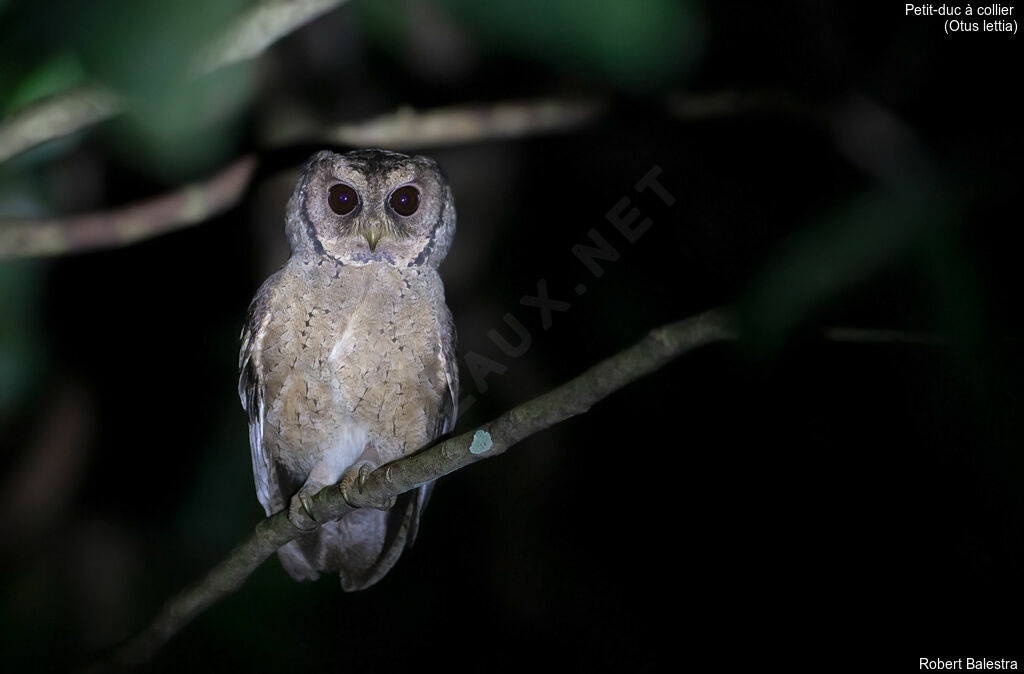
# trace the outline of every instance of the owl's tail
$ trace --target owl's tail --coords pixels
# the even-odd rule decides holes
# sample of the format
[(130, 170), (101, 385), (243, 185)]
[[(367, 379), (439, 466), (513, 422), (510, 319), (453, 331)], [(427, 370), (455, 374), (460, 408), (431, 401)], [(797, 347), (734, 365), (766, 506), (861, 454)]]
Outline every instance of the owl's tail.
[(339, 572), (342, 587), (346, 592), (364, 589), (379, 581), (394, 565), (404, 549), (413, 543), (421, 514), (426, 504), (431, 485), (427, 485), (399, 497), (394, 507), (387, 511), (365, 508), (352, 511), (339, 521), (327, 523), (316, 530), (287, 544), (278, 550), (278, 555), (286, 571), (296, 580), (315, 580), (321, 573)]

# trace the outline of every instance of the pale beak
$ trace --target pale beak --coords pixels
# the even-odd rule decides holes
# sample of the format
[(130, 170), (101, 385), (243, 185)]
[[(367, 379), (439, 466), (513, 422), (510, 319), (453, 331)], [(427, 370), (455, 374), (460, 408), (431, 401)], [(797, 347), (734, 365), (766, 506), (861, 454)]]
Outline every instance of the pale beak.
[(368, 243), (371, 252), (374, 252), (377, 245), (381, 237), (381, 229), (379, 225), (373, 224), (368, 230), (363, 233)]

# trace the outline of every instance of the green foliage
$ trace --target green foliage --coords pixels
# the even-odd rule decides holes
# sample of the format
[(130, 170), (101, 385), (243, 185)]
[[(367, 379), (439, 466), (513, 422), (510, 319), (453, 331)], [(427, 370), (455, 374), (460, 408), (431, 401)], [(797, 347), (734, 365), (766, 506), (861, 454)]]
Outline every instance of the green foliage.
[(248, 65), (241, 64), (218, 70), (199, 79), (175, 81), (166, 91), (130, 100), (127, 114), (111, 123), (111, 146), (123, 162), (172, 184), (210, 171), (231, 157), (240, 131), (241, 117), (254, 91), (252, 71)]
[[(134, 0), (98, 0), (70, 6), (49, 2), (18, 6), (17, 20), (0, 26), (5, 66), (0, 73), (0, 110), (8, 113), (44, 97), (61, 92), (87, 82), (98, 82), (123, 95), (128, 113), (109, 126), (107, 140), (120, 159), (171, 184), (207, 172), (233, 154), (241, 117), (250, 103), (255, 87), (249, 66), (227, 67), (207, 76), (197, 77), (196, 60), (244, 7), (242, 0), (207, 1), (188, 0), (172, 3), (138, 2)], [(31, 48), (19, 49), (19, 40)], [(32, 40), (27, 36), (43, 31)]]
[(608, 80), (619, 89), (642, 91), (670, 83), (693, 59), (699, 46), (701, 31), (698, 11), (694, 3), (669, 0), (633, 0), (627, 3), (616, 0), (498, 0), (484, 3), (473, 0), (445, 0), (445, 5), (497, 46), (562, 69), (579, 71)]
[(54, 54), (37, 66), (33, 68), (16, 82), (6, 99), (2, 101), (4, 112), (8, 113), (35, 101), (69, 89), (81, 83), (86, 79), (85, 72), (76, 54), (70, 50), (62, 50)]
[(123, 160), (170, 182), (208, 170), (231, 155), (239, 117), (252, 96), (253, 84), (248, 67), (231, 67), (202, 78), (193, 78), (196, 59), (242, 7), (237, 0), (213, 3), (202, 0), (185, 0), (174, 3), (142, 3), (129, 0), (106, 0), (93, 4), (75, 28), (82, 57), (92, 75), (128, 96), (128, 115), (113, 125), (113, 145)]
[[(703, 23), (699, 4), (690, 0), (536, 0), (439, 0), (439, 4), (484, 47), (501, 51), (557, 69), (568, 75), (585, 77), (626, 92), (643, 93), (670, 85), (693, 64), (702, 43)], [(360, 4), (359, 8), (383, 44), (400, 45), (408, 24), (405, 0), (387, 0), (382, 2)]]
[(760, 352), (769, 352), (781, 345), (800, 324), (837, 297), (866, 281), (884, 267), (907, 255), (914, 243), (928, 240), (946, 229), (953, 212), (948, 201), (939, 197), (933, 184), (923, 181), (915, 186), (897, 190), (879, 187), (869, 190), (841, 204), (808, 225), (770, 258), (763, 273), (757, 277), (741, 306), (746, 329), (742, 331), (749, 346)]
[(226, 27), (242, 4), (237, 0), (210, 2), (203, 0), (181, 0), (172, 3), (129, 0), (99, 0), (88, 3), (88, 11), (76, 12), (70, 29), (74, 43), (91, 74), (119, 91), (136, 96), (158, 98), (167, 94), (169, 88), (176, 88), (188, 74), (196, 55)]

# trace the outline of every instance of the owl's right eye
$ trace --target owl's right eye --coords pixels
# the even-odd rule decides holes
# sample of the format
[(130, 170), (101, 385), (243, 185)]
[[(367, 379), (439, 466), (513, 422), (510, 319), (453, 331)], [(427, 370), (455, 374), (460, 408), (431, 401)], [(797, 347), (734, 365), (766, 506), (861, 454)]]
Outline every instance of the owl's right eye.
[(338, 215), (346, 215), (352, 212), (358, 204), (359, 200), (356, 191), (349, 185), (343, 183), (339, 183), (329, 187), (328, 202), (331, 209)]

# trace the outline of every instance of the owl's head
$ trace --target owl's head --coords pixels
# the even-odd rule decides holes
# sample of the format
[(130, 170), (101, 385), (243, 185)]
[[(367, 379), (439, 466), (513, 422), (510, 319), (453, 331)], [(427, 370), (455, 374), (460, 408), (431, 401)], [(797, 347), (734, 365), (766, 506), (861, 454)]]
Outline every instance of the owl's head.
[(436, 268), (446, 256), (455, 229), (456, 215), (450, 187), (436, 162), (428, 157), (406, 155), (383, 150), (361, 150), (344, 154), (322, 151), (313, 156), (306, 165), (288, 205), (286, 229), (293, 255), (326, 256), (343, 265), (363, 265), (376, 262), (404, 267), (425, 266)]

